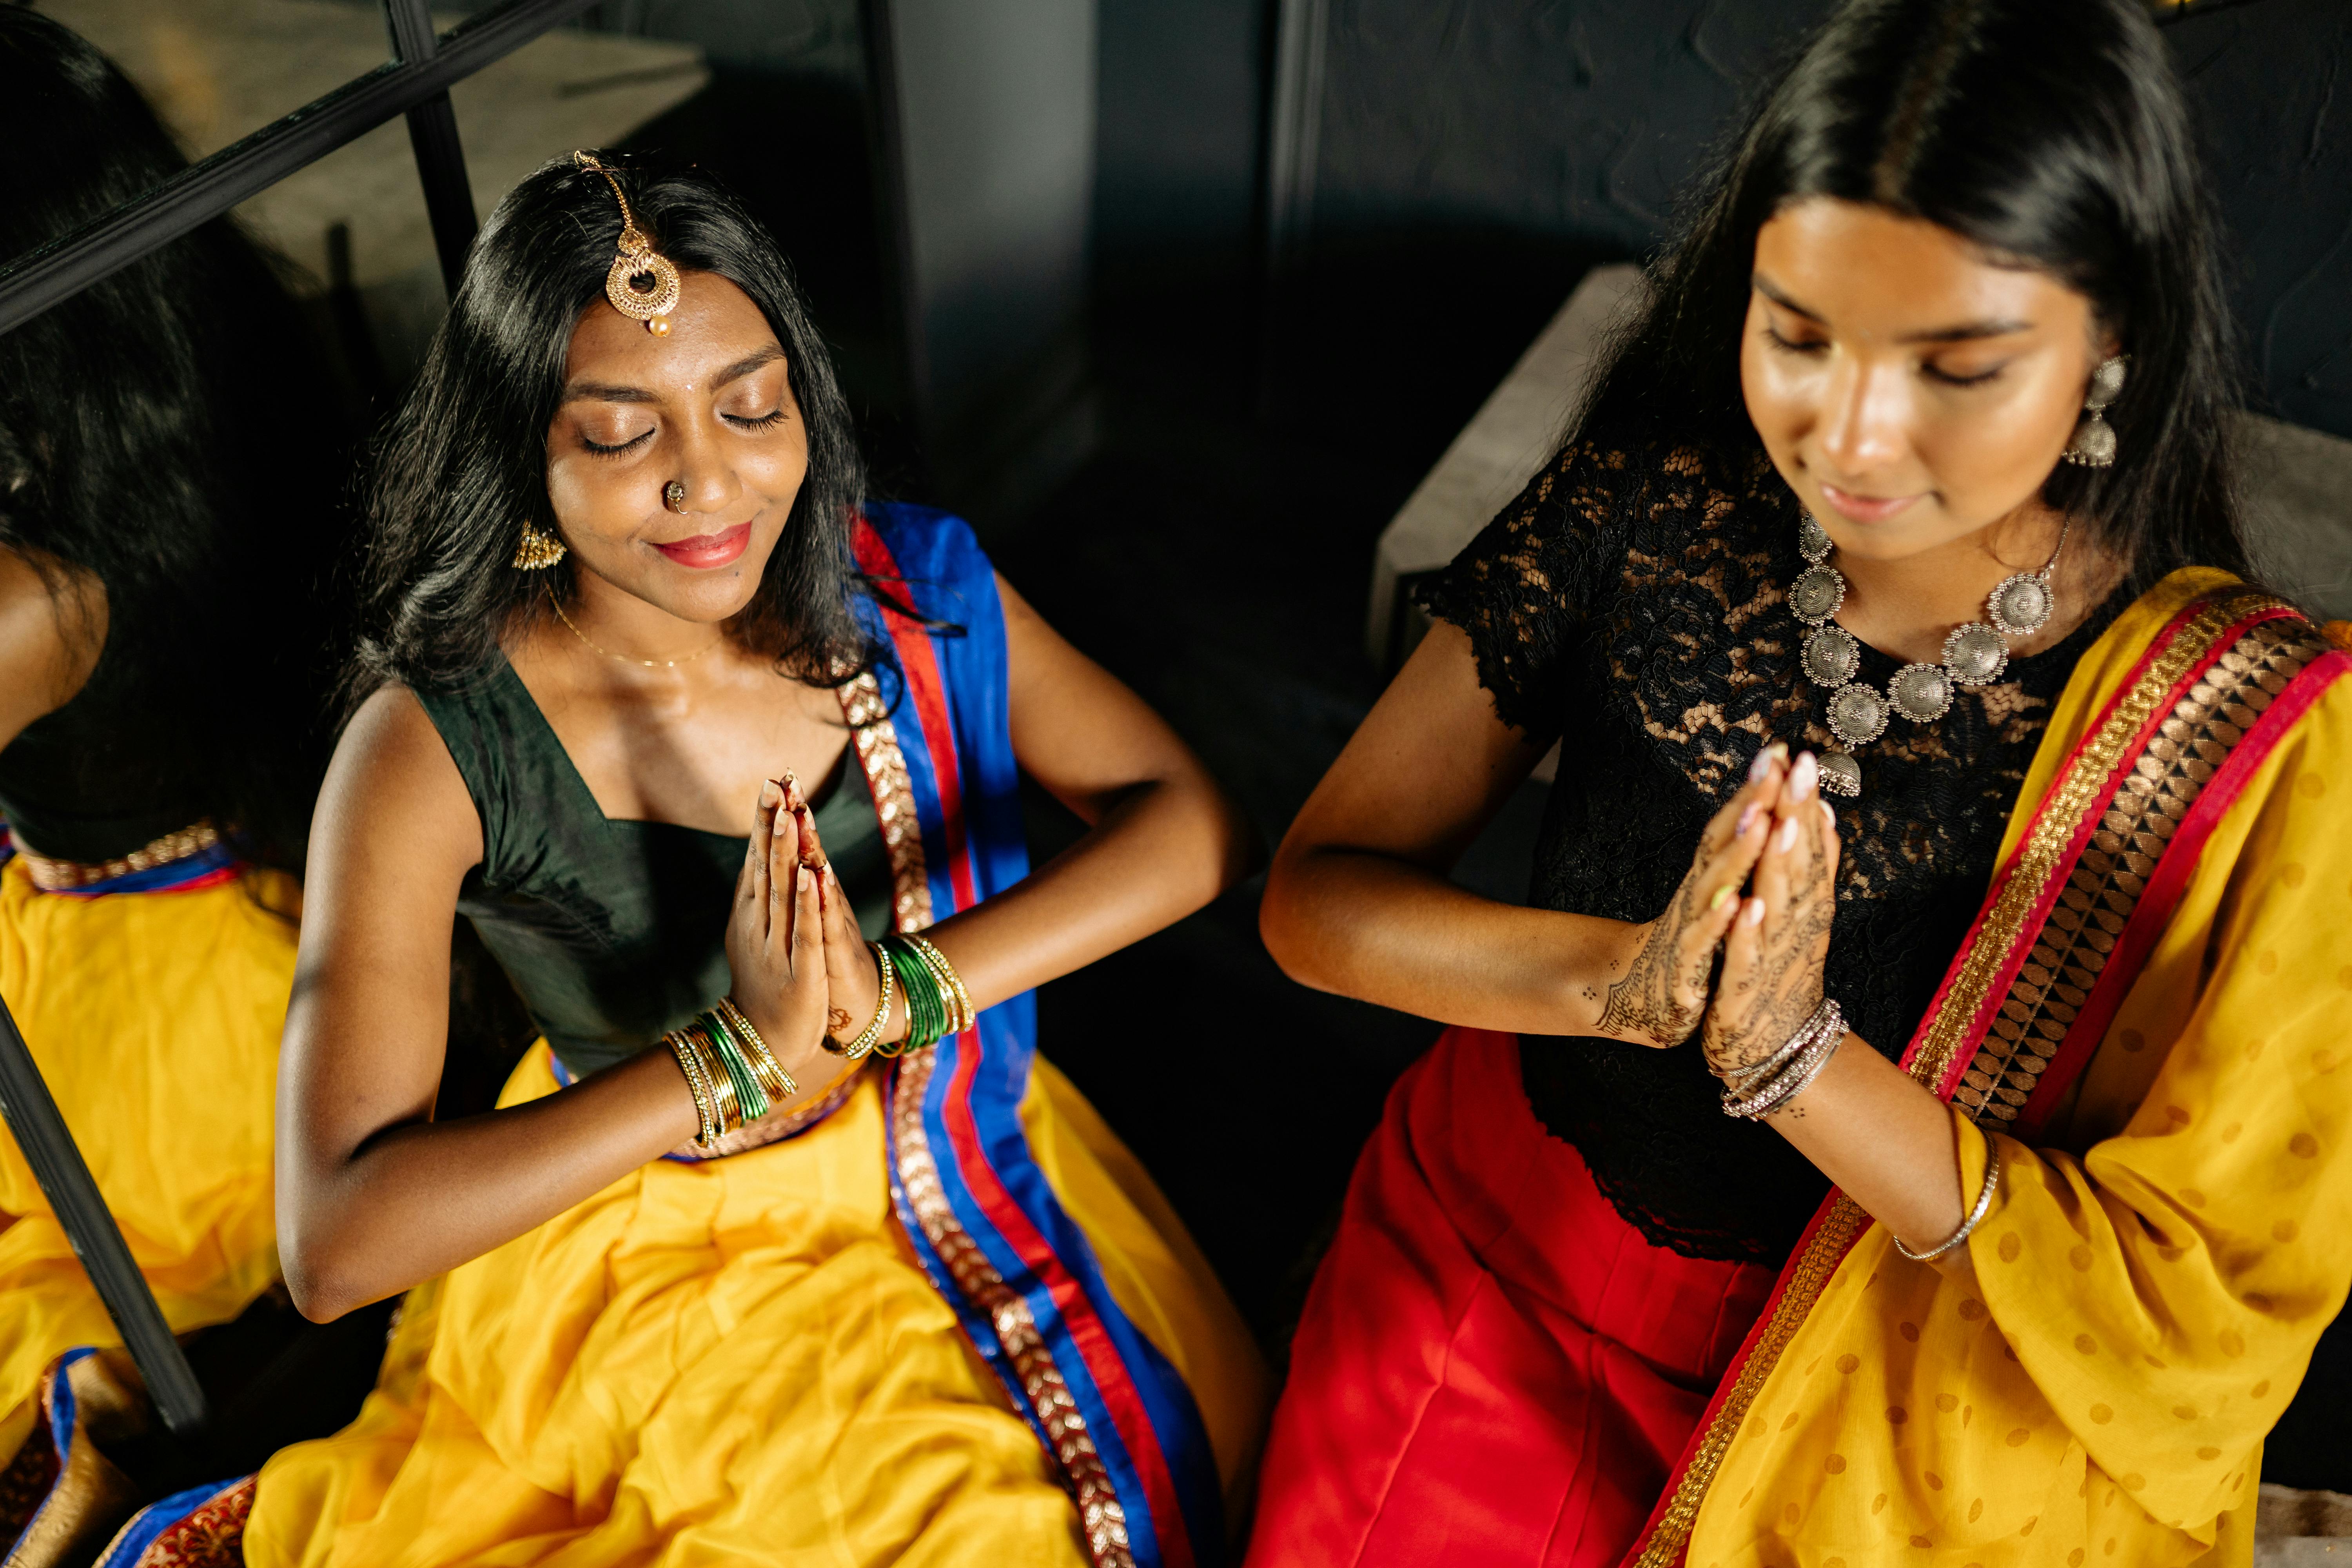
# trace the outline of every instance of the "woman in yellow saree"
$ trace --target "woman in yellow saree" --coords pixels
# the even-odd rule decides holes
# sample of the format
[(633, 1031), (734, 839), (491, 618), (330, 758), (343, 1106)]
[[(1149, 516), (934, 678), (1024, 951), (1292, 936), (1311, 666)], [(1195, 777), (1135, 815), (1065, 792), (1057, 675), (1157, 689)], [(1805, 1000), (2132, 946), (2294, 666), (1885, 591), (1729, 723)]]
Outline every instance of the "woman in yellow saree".
[[(1454, 1025), (1396, 1088), (1306, 1306), (1264, 1468), (1252, 1563), (2016, 1566), (2247, 1562), (2262, 1446), (2352, 1282), (2352, 1051), (2339, 1022), (2351, 997), (2351, 658), (2287, 603), (2246, 584), (2220, 433), (2231, 393), (2199, 177), (2161, 41), (2127, 0), (1858, 0), (1841, 8), (1762, 104), (1617, 345), (1576, 437), (1423, 596), (1438, 623), (1293, 826), (1270, 877), (1262, 925), (1294, 976)], [(1563, 748), (1526, 908), (1451, 887), (1444, 868), (1557, 736)]]

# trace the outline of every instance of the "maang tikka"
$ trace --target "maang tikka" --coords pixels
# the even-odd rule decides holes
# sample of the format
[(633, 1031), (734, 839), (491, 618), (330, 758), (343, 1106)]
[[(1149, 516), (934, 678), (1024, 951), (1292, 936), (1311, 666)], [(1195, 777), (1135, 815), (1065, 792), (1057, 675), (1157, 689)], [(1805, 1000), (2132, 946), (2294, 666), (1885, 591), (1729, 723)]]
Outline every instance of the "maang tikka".
[(616, 255), (605, 280), (606, 300), (623, 315), (643, 322), (654, 336), (667, 336), (672, 327), (667, 318), (680, 298), (680, 277), (675, 265), (656, 251), (650, 239), (635, 226), (633, 212), (613, 172), (587, 152), (576, 151), (573, 155), (579, 166), (605, 177), (619, 205), (623, 222)]

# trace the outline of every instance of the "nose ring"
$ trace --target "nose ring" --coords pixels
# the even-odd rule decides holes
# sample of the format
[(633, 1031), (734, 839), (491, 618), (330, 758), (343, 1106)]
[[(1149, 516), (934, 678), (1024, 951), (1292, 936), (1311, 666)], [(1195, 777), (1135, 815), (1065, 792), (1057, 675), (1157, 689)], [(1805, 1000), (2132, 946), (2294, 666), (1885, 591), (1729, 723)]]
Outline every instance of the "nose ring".
[(663, 500), (667, 509), (680, 514), (685, 513), (686, 488), (682, 481), (674, 479), (666, 484), (663, 493)]

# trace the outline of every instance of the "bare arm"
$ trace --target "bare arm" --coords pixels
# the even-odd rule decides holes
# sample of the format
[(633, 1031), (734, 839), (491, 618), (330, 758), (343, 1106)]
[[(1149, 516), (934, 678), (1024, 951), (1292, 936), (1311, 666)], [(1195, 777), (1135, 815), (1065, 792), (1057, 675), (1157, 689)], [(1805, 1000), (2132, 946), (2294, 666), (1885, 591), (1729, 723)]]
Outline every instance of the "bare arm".
[(1742, 791), (1713, 821), (1673, 905), (1658, 921), (1638, 924), (1496, 903), (1450, 883), (1446, 871), (1541, 755), (1542, 742), (1502, 723), (1479, 683), (1467, 634), (1439, 621), (1365, 721), (1297, 817), (1277, 853), (1261, 913), (1262, 935), (1284, 971), (1304, 984), (1450, 1023), (1524, 1033), (1601, 1035), (1665, 1046), (1685, 1039), (1699, 1018), (1711, 955), (1737, 905), (1728, 892), (1744, 879), (1763, 840), (1760, 819), (1738, 830), (1757, 786)]
[(88, 680), (103, 649), (107, 629), (107, 602), (104, 591), (94, 576), (52, 562), (47, 574), (17, 552), (0, 546), (0, 749), (5, 749), (28, 724), (66, 704)]
[(1171, 727), (1128, 688), (1066, 642), (1000, 576), (1009, 646), (1010, 719), (1013, 747), (1021, 767), (1090, 826), (1086, 837), (1005, 892), (939, 925), (932, 937), (956, 967), (978, 1005), (984, 1007), (1114, 952), (1200, 909), (1250, 870), (1258, 843), (1239, 810)]
[[(289, 1290), (304, 1315), (324, 1321), (472, 1258), (521, 1235), (696, 1134), (695, 1103), (671, 1053), (656, 1047), (551, 1097), (449, 1122), (431, 1120), (445, 1045), (449, 932), (460, 883), (482, 853), (479, 821), (455, 765), (413, 695), (391, 689), (373, 697), (352, 723), (329, 770), (313, 829), (299, 963), (279, 1065), (278, 1215), (280, 1255)], [(758, 890), (762, 908), (796, 885), (792, 821), (764, 799), (745, 873), (766, 872)], [(782, 1053), (790, 1022), (764, 1008), (753, 1016)], [(740, 889), (729, 951), (740, 982), (746, 963), (736, 941), (747, 907)], [(770, 974), (743, 990), (773, 996), (797, 990)], [(799, 896), (813, 916), (816, 897), (812, 878)], [(822, 947), (813, 963), (821, 1015)]]

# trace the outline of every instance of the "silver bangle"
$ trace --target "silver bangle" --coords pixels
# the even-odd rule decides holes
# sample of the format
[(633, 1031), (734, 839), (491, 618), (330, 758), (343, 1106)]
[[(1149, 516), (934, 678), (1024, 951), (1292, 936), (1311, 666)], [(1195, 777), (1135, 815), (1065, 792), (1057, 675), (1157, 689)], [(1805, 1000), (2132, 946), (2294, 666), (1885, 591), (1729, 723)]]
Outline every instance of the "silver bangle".
[(1816, 1039), (1834, 1004), (1825, 999), (1801, 1026), (1777, 1050), (1756, 1063), (1731, 1068), (1718, 1075), (1722, 1081), (1735, 1090), (1769, 1079), (1801, 1056)]
[[(1846, 1030), (1841, 1009), (1834, 1001), (1825, 998), (1811, 1017), (1779, 1051), (1755, 1067), (1723, 1075), (1727, 1084), (1721, 1103), (1726, 1114), (1753, 1121), (1765, 1116), (1807, 1089), (1843, 1041)], [(1734, 1074), (1744, 1075), (1756, 1081), (1742, 1084)]]
[(1727, 1100), (1726, 1113), (1748, 1120), (1760, 1120), (1780, 1109), (1808, 1089), (1843, 1044), (1846, 1035), (1841, 1019), (1837, 1027), (1824, 1032), (1811, 1047), (1782, 1073), (1746, 1099)]
[(1895, 1248), (1906, 1258), (1919, 1262), (1930, 1261), (1952, 1250), (1965, 1242), (1988, 1212), (1999, 1181), (2000, 1167), (1998, 1147), (1988, 1141), (1988, 1164), (1982, 1186), (1973, 1207), (1957, 1230), (1940, 1245), (1926, 1252), (1914, 1252), (1889, 1228)]

